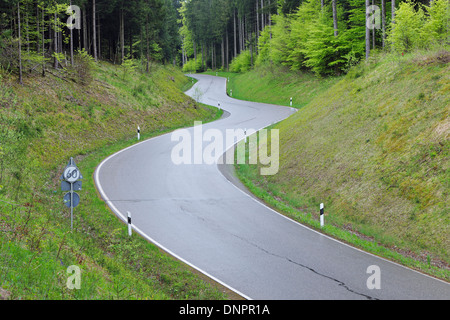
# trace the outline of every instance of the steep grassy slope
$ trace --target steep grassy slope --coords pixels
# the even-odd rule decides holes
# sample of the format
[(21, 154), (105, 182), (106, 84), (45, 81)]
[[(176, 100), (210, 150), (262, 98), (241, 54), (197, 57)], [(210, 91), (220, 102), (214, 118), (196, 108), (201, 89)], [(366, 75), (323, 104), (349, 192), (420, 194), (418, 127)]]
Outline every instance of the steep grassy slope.
[(290, 106), (290, 98), (292, 98), (292, 107), (300, 108), (308, 104), (313, 98), (322, 93), (338, 81), (342, 77), (318, 78), (311, 73), (306, 73), (291, 71), (285, 67), (269, 65), (264, 65), (241, 74), (230, 72), (205, 72), (206, 74), (217, 75), (229, 78), (228, 89), (228, 94), (237, 99), (251, 101), (255, 101), (272, 104)]
[[(108, 209), (98, 196), (92, 178), (96, 166), (108, 155), (136, 142), (136, 127), (141, 126), (142, 139), (157, 135), (182, 126), (192, 125), (195, 120), (210, 121), (221, 115), (216, 109), (200, 106), (180, 91), (191, 82), (175, 68), (153, 65), (150, 75), (138, 72), (124, 71), (119, 67), (100, 62), (93, 81), (89, 86), (75, 83), (65, 75), (54, 70), (44, 78), (32, 75), (26, 76), (24, 86), (18, 86), (14, 77), (4, 73), (0, 77), (0, 298), (22, 299), (220, 299), (228, 297), (221, 289), (136, 235), (129, 240), (125, 226)], [(80, 205), (74, 209), (74, 231), (70, 230), (70, 210), (63, 204), (59, 178), (70, 157), (74, 158), (84, 176)], [(81, 269), (81, 289), (70, 290), (66, 285), (69, 275), (66, 268), (73, 265)]]
[(278, 175), (263, 177), (259, 175), (257, 166), (237, 165), (238, 176), (255, 192), (271, 204), (287, 212), (293, 217), (317, 226), (319, 204), (324, 202), (326, 210), (326, 223), (348, 231), (373, 243), (377, 243), (426, 262), (425, 268), (438, 267), (440, 276), (449, 278), (450, 246), (449, 182), (450, 84), (449, 53), (445, 51), (422, 54), (410, 54), (403, 57), (390, 55), (377, 57), (355, 68), (344, 78), (322, 94), (318, 95), (295, 115), (274, 127), (280, 130), (280, 169)]

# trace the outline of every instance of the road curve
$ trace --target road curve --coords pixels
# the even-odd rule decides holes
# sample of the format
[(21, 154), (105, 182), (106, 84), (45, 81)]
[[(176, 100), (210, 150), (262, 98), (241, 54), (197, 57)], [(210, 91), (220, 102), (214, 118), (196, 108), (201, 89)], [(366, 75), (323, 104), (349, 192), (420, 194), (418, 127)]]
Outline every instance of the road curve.
[[(118, 217), (126, 221), (127, 211), (131, 212), (134, 230), (174, 256), (248, 299), (282, 300), (313, 299), (450, 299), (450, 287), (448, 283), (428, 276), (346, 245), (289, 219), (269, 208), (232, 183), (220, 171), (217, 164), (174, 164), (171, 157), (173, 148), (180, 142), (171, 140), (171, 133), (144, 141), (110, 156), (98, 166), (94, 177), (99, 193)], [(228, 116), (202, 127), (203, 131), (217, 129), (224, 133), (228, 129), (260, 129), (289, 117), (295, 111), (291, 108), (236, 100), (226, 96), (226, 78), (201, 75), (192, 75), (200, 81), (185, 94), (199, 97), (203, 103), (224, 108)], [(379, 282), (373, 282), (371, 266), (376, 266)], [(225, 143), (221, 154), (233, 146)], [(369, 289), (370, 284), (379, 283), (381, 287)]]

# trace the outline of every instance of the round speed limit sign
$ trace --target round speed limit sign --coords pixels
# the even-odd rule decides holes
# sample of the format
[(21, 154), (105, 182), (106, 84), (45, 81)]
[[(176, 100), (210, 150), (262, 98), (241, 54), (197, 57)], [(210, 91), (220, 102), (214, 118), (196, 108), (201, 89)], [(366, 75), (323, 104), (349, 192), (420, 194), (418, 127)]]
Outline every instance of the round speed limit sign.
[(70, 183), (76, 182), (80, 177), (80, 173), (78, 168), (74, 166), (68, 166), (65, 170), (63, 175), (65, 180)]

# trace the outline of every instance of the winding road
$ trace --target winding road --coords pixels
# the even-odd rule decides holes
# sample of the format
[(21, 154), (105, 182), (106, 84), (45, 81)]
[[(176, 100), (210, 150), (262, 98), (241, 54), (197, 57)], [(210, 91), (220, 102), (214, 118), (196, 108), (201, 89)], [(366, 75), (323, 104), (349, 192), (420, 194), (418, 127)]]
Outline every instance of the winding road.
[[(267, 300), (328, 299), (450, 299), (450, 285), (446, 282), (428, 276), (349, 246), (291, 220), (269, 208), (246, 192), (232, 176), (229, 165), (205, 164), (174, 164), (172, 150), (181, 142), (172, 140), (172, 134), (166, 134), (139, 143), (107, 158), (99, 165), (95, 173), (95, 179), (98, 191), (114, 213), (126, 222), (128, 210), (132, 215), (132, 225), (134, 230), (172, 255), (239, 294), (246, 299)], [(202, 126), (203, 132), (209, 129), (217, 129), (225, 135), (226, 130), (251, 128), (258, 130), (288, 117), (296, 111), (292, 108), (235, 100), (226, 95), (226, 78), (203, 75), (191, 75), (199, 80), (186, 94), (198, 97), (201, 92), (201, 102), (223, 108), (226, 116), (219, 120)], [(233, 147), (234, 142), (224, 144), (217, 154), (216, 161), (227, 150)], [(379, 288), (369, 288), (368, 283), (379, 283)], [(186, 132), (194, 133), (195, 128), (189, 128)], [(193, 154), (198, 146), (193, 144)], [(372, 276), (378, 276), (374, 281)]]

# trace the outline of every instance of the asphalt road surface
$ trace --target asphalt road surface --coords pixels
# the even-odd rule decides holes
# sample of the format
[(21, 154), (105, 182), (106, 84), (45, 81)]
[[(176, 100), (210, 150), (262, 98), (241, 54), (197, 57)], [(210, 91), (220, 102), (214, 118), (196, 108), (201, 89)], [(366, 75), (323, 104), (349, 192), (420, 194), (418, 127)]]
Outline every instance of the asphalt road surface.
[[(127, 212), (131, 212), (133, 229), (172, 255), (248, 299), (267, 300), (324, 299), (450, 299), (450, 288), (449, 284), (346, 245), (299, 224), (272, 210), (247, 193), (232, 176), (228, 166), (207, 163), (202, 158), (199, 164), (177, 164), (174, 160), (173, 149), (180, 146), (181, 139), (173, 141), (172, 134), (167, 134), (139, 143), (107, 158), (98, 167), (95, 174), (97, 187), (102, 197), (117, 216), (126, 222)], [(199, 80), (187, 94), (209, 105), (219, 106), (225, 110), (225, 116), (217, 121), (187, 130), (195, 138), (194, 130), (202, 129), (202, 134), (217, 128), (225, 136), (226, 130), (245, 129), (260, 129), (287, 118), (296, 111), (291, 108), (236, 100), (226, 96), (226, 78), (203, 75), (192, 75)], [(213, 142), (192, 143), (192, 159), (208, 145)], [(220, 151), (212, 153), (216, 160), (236, 142), (225, 141)], [(180, 157), (189, 153), (179, 152)]]

